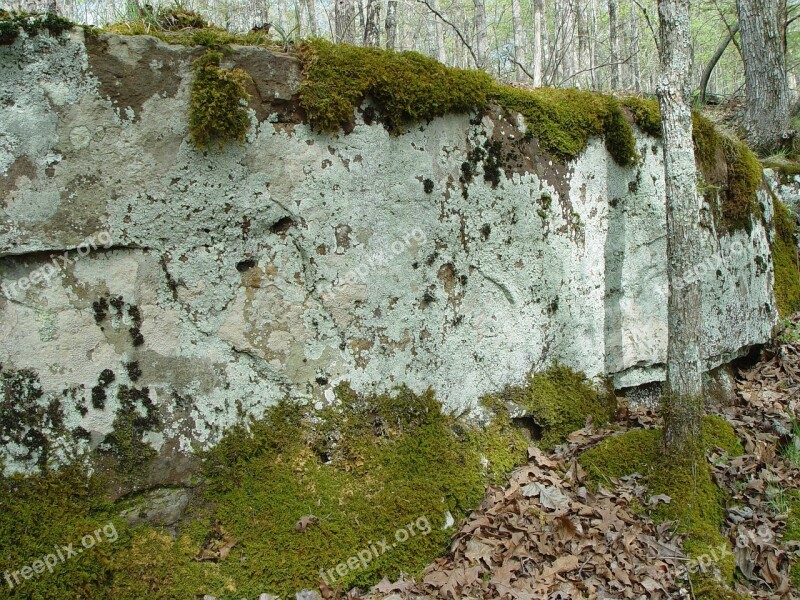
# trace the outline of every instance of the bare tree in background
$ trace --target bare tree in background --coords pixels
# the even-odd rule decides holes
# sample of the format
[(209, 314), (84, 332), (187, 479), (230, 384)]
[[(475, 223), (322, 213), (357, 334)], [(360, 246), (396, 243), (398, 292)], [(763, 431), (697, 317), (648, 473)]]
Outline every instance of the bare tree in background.
[(8, 10), (32, 13), (46, 13), (59, 14), (59, 6), (56, 0), (18, 0), (9, 3)]
[(376, 47), (380, 46), (380, 30), (379, 26), (381, 5), (379, 0), (367, 0), (366, 8), (366, 12), (363, 41), (365, 46)]
[(386, 41), (386, 49), (396, 49), (397, 31), (397, 0), (388, 0), (387, 5), (387, 12), (385, 21)]
[(618, 4), (617, 0), (608, 0), (609, 37), (611, 72), (611, 88), (616, 89), (620, 88), (621, 71), (618, 36)]
[(630, 64), (632, 84), (632, 88), (637, 92), (641, 91), (640, 51), (639, 41), (638, 20), (635, 6), (631, 3), (630, 16), (630, 51), (631, 59)]
[(700, 222), (700, 202), (697, 192), (696, 167), (692, 136), (690, 65), (689, 0), (659, 0), (661, 52), (661, 72), (657, 88), (662, 124), (666, 200), (668, 300), (667, 312), (668, 326), (667, 371), (666, 393), (662, 399), (665, 447), (668, 453), (680, 455), (699, 443), (704, 406), (702, 394), (701, 331), (701, 297), (699, 279), (685, 277), (694, 266), (702, 262)]
[(334, 8), (335, 14), (335, 38), (337, 43), (342, 42), (352, 44), (355, 42), (355, 22), (356, 16), (354, 0), (335, 0), (335, 4)]
[(524, 66), (526, 62), (525, 57), (525, 30), (522, 23), (521, 8), (521, 0), (511, 0), (512, 10), (512, 37), (515, 67), (516, 81), (523, 81), (525, 80)]
[(483, 69), (487, 68), (487, 32), (486, 21), (485, 0), (474, 0), (475, 8), (474, 18), (475, 26), (475, 42), (474, 46), (476, 58), (478, 64), (478, 68)]
[(576, 85), (581, 88), (588, 89), (592, 87), (592, 73), (594, 69), (593, 58), (590, 46), (590, 40), (588, 14), (588, 8), (585, 0), (575, 0), (576, 4), (577, 31), (578, 41), (577, 47), (578, 49), (577, 76)]
[(543, 55), (544, 37), (543, 33), (544, 29), (544, 0), (533, 0), (534, 20), (533, 55), (533, 84), (536, 88), (542, 85), (542, 72), (544, 59)]
[(745, 127), (748, 140), (753, 147), (765, 153), (777, 149), (789, 129), (789, 96), (786, 73), (785, 56), (785, 37), (786, 9), (785, 0), (737, 0), (742, 56), (744, 64), (746, 91), (746, 104)]

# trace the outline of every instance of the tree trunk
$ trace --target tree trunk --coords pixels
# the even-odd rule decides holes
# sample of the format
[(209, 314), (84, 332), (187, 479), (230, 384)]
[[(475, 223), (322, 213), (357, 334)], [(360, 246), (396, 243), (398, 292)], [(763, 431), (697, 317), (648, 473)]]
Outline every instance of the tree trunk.
[(635, 8), (632, 4), (630, 14), (630, 40), (631, 64), (632, 86), (635, 92), (641, 92), (641, 78), (639, 52), (640, 53), (638, 23), (638, 19)]
[(396, 49), (397, 25), (397, 0), (388, 0), (387, 5), (387, 11), (385, 23), (386, 37), (386, 48), (392, 50)]
[(587, 89), (591, 89), (593, 67), (591, 55), (588, 16), (588, 10), (583, 0), (576, 0), (576, 6), (577, 27), (578, 45), (578, 55), (577, 68), (578, 74), (576, 84), (579, 88)]
[(533, 62), (533, 86), (538, 87), (542, 86), (543, 48), (543, 31), (544, 9), (544, 0), (533, 0), (534, 16)]
[(305, 0), (306, 8), (307, 6), (309, 25), (309, 29), (312, 37), (318, 37), (318, 32), (317, 19), (315, 5), (315, 0)]
[(524, 49), (526, 45), (524, 41), (525, 35), (525, 31), (522, 24), (521, 9), (521, 0), (511, 0), (512, 9), (513, 41), (514, 60), (516, 61), (515, 67), (516, 81), (524, 81), (525, 77), (523, 67), (525, 64), (525, 54)]
[(355, 41), (355, 6), (353, 0), (335, 0), (335, 38), (337, 43), (346, 43), (353, 44)]
[(737, 0), (739, 16), (741, 48), (745, 74), (746, 100), (745, 129), (748, 142), (755, 148), (764, 153), (774, 150), (780, 146), (789, 127), (789, 98), (785, 66), (784, 25), (779, 23), (780, 15), (786, 13), (779, 7), (779, 0)]
[(669, 289), (667, 312), (668, 321), (667, 384), (663, 402), (665, 446), (668, 452), (681, 454), (699, 442), (703, 410), (701, 346), (701, 306), (700, 281), (687, 275), (702, 259), (700, 223), (700, 205), (696, 185), (696, 168), (692, 138), (692, 122), (690, 108), (690, 77), (689, 0), (659, 0), (661, 51), (661, 74), (657, 88), (662, 124), (666, 198), (667, 244), (667, 270)]
[(617, 17), (617, 0), (608, 0), (609, 24), (610, 64), (611, 62), (611, 88), (615, 90), (619, 88), (620, 84), (621, 66), (619, 60), (618, 26)]
[(729, 31), (719, 44), (716, 49), (714, 54), (705, 68), (701, 78), (699, 86), (700, 90), (700, 101), (702, 105), (706, 105), (706, 94), (709, 80), (714, 68), (724, 53), (727, 47), (739, 30), (739, 25), (738, 23), (731, 27)]
[(475, 4), (475, 13), (474, 17), (475, 23), (475, 52), (478, 63), (478, 68), (485, 70), (487, 67), (487, 34), (486, 23), (485, 0), (474, 0)]
[(380, 30), (379, 26), (381, 5), (379, 0), (367, 0), (365, 25), (364, 32), (364, 45), (370, 47), (380, 47)]
[[(437, 59), (443, 64), (447, 63), (446, 47), (443, 28), (438, 15), (433, 21), (434, 32), (437, 56)], [(437, 12), (439, 11), (438, 0), (431, 0), (431, 5)]]

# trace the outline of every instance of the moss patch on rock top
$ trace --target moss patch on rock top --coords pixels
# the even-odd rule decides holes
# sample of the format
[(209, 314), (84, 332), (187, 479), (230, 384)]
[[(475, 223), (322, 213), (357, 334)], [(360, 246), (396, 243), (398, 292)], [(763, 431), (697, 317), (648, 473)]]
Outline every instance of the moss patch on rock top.
[(252, 80), (247, 73), (238, 68), (226, 69), (221, 67), (222, 53), (216, 50), (208, 50), (205, 54), (196, 60), (193, 66), (194, 80), (192, 85), (189, 114), (189, 128), (193, 141), (198, 148), (204, 149), (214, 142), (222, 146), (228, 140), (243, 142), (251, 123), (250, 116), (247, 109), (247, 102), (250, 97), (244, 86)]
[(410, 124), (429, 120), (446, 114), (482, 110), (493, 100), (507, 110), (522, 113), (531, 134), (538, 139), (543, 149), (562, 159), (572, 159), (582, 152), (591, 136), (606, 135), (610, 152), (619, 164), (630, 165), (636, 157), (632, 131), (612, 97), (573, 89), (548, 89), (524, 90), (499, 84), (485, 72), (446, 67), (434, 59), (415, 52), (396, 52), (337, 44), (314, 38), (300, 47), (305, 76), (299, 92), (302, 105), (313, 127), (321, 131), (335, 133), (352, 122), (354, 111), (366, 97), (372, 98), (378, 106), (385, 125), (392, 133), (400, 133)]
[(19, 35), (22, 30), (31, 37), (42, 31), (48, 31), (52, 36), (57, 37), (74, 26), (73, 22), (54, 14), (39, 14), (17, 13), (0, 10), (0, 45), (11, 44)]

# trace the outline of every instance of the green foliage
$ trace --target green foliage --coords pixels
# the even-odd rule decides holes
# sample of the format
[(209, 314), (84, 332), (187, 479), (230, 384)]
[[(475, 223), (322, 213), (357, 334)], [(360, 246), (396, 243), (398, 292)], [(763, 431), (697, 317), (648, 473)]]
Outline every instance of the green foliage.
[(44, 14), (36, 15), (25, 13), (9, 12), (0, 10), (0, 45), (10, 44), (18, 37), (20, 30), (24, 31), (30, 36), (35, 36), (43, 30), (48, 31), (52, 37), (56, 37), (72, 28), (74, 24), (68, 20), (54, 14)]
[(193, 141), (198, 148), (204, 149), (215, 141), (221, 148), (227, 140), (243, 142), (251, 123), (247, 108), (247, 102), (250, 97), (245, 88), (245, 84), (252, 81), (249, 75), (241, 69), (225, 69), (221, 67), (222, 53), (215, 50), (208, 50), (205, 54), (196, 60), (193, 66), (195, 77), (192, 85), (189, 114), (189, 128)]
[(780, 315), (787, 316), (800, 309), (800, 267), (798, 263), (797, 250), (794, 239), (795, 225), (794, 216), (790, 209), (775, 197), (773, 201), (775, 234), (771, 250), (775, 272), (774, 279), (774, 292)]
[(363, 48), (343, 44), (335, 45), (321, 39), (311, 39), (300, 46), (305, 76), (299, 91), (301, 105), (306, 112), (311, 125), (317, 130), (333, 133), (352, 122), (354, 110), (367, 95), (378, 103), (385, 126), (394, 133), (400, 133), (411, 123), (429, 120), (450, 113), (466, 112), (474, 108), (485, 108), (488, 104), (488, 95), (496, 83), (490, 76), (482, 72), (448, 68), (433, 59), (414, 52), (397, 53), (375, 48)]
[[(721, 447), (730, 457), (742, 454), (742, 447), (731, 425), (721, 417), (705, 416), (703, 420), (702, 447), (688, 451), (680, 456), (666, 456), (663, 450), (663, 432), (659, 430), (632, 430), (620, 435), (609, 437), (580, 456), (579, 461), (593, 480), (601, 482), (609, 478), (622, 477), (638, 472), (644, 476), (643, 481), (653, 495), (665, 494), (671, 497), (670, 503), (660, 503), (648, 512), (656, 522), (677, 521), (681, 532), (687, 536), (683, 548), (691, 558), (709, 554), (714, 550), (718, 557), (720, 545), (729, 543), (720, 531), (724, 518), (724, 494), (714, 483), (710, 468), (705, 458), (705, 450), (711, 447)], [(732, 581), (735, 565), (732, 556), (726, 556), (716, 563), (718, 578), (699, 572), (691, 576), (697, 598), (735, 598), (725, 586)]]
[(549, 449), (563, 442), (568, 434), (583, 427), (590, 415), (595, 426), (602, 426), (612, 418), (616, 410), (616, 399), (612, 391), (608, 390), (599, 393), (583, 373), (576, 372), (562, 365), (556, 365), (545, 371), (529, 375), (527, 383), (524, 387), (510, 387), (505, 389), (500, 397), (504, 400), (524, 409), (527, 416), (532, 419), (541, 430), (541, 438), (536, 444), (543, 448)]

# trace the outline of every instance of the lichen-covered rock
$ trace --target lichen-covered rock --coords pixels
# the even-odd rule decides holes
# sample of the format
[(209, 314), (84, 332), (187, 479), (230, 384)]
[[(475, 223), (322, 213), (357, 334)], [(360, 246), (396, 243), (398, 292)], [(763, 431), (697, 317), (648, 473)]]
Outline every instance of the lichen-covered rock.
[[(94, 447), (151, 484), (186, 482), (193, 451), (213, 445), (228, 427), (288, 396), (324, 403), (333, 399), (333, 385), (346, 380), (358, 392), (380, 392), (404, 383), (418, 393), (432, 386), (449, 411), (474, 410), (478, 399), (556, 361), (589, 374), (610, 374), (619, 387), (663, 380), (666, 348), (666, 259), (663, 166), (659, 140), (636, 134), (637, 165), (620, 168), (598, 137), (574, 160), (565, 162), (543, 151), (521, 117), (494, 106), (479, 113), (444, 116), (395, 136), (378, 122), (370, 99), (356, 112), (353, 130), (334, 136), (316, 133), (305, 123), (296, 97), (302, 70), (298, 58), (257, 48), (236, 48), (220, 65), (248, 72), (251, 120), (246, 142), (198, 150), (189, 137), (188, 115), (193, 63), (203, 49), (170, 46), (151, 37), (90, 36), (77, 28), (61, 38), (21, 35), (13, 44), (0, 47), (0, 214), (0, 267), (4, 286), (0, 304), (0, 364), (36, 378), (42, 394), (32, 401), (61, 415), (59, 423), (31, 424), (16, 436), (50, 440), (47, 457), (67, 460)], [(748, 228), (723, 232), (708, 205), (703, 211), (705, 262), (687, 277), (702, 277), (705, 365), (713, 369), (768, 338), (776, 316), (769, 237), (773, 198), (763, 190), (758, 197), (764, 213)], [(5, 471), (26, 471), (41, 460), (41, 451), (3, 438)], [(157, 466), (139, 473), (141, 454)]]

